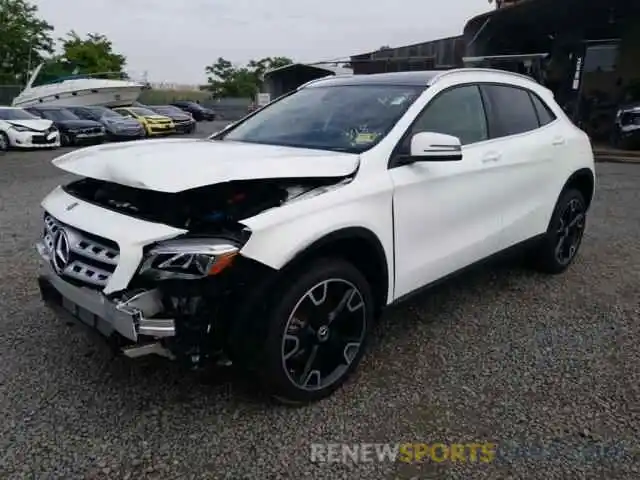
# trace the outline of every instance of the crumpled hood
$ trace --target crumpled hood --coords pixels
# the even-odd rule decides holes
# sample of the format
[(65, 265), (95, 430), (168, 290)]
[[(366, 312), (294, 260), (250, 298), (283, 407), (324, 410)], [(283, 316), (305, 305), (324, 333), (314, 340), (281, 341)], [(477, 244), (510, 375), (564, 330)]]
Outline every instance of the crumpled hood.
[(359, 156), (355, 154), (339, 153), (317, 150), (202, 139), (163, 139), (159, 140), (146, 140), (125, 144), (107, 144), (76, 150), (54, 159), (52, 163), (58, 168), (77, 175), (116, 183), (132, 187), (170, 193), (174, 193), (214, 184), (237, 180), (280, 178), (318, 178), (345, 177), (355, 172), (359, 164)]
[(53, 123), (51, 120), (43, 119), (30, 119), (26, 120), (8, 120), (5, 122), (15, 125), (21, 126), (35, 130), (40, 131), (44, 131), (51, 127)]

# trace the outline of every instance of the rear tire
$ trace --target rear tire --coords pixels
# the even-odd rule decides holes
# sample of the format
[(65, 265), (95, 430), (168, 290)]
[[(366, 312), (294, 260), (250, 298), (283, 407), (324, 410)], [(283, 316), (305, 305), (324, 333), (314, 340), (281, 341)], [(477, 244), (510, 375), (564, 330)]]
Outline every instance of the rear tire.
[(289, 405), (299, 405), (317, 401), (330, 395), (346, 381), (357, 367), (364, 353), (374, 316), (374, 301), (370, 285), (362, 274), (352, 265), (342, 260), (334, 259), (323, 259), (287, 278), (287, 282), (278, 292), (279, 297), (270, 311), (266, 335), (258, 361), (255, 366), (258, 377), (264, 387), (276, 400)]
[(547, 231), (544, 237), (532, 252), (531, 262), (533, 267), (540, 272), (551, 274), (557, 274), (565, 272), (573, 262), (578, 253), (586, 226), (586, 202), (581, 192), (575, 189), (569, 189), (562, 193), (556, 205)]

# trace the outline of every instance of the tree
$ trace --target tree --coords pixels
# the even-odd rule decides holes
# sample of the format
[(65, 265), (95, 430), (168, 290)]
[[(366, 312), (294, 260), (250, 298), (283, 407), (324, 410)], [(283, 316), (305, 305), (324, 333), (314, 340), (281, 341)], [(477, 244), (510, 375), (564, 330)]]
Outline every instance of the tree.
[(38, 79), (43, 83), (60, 77), (72, 75), (75, 71), (80, 74), (92, 74), (112, 72), (123, 75), (123, 69), (126, 64), (126, 58), (122, 55), (114, 52), (112, 43), (106, 36), (96, 33), (89, 33), (86, 38), (82, 38), (74, 31), (70, 31), (66, 37), (58, 39), (62, 44), (62, 54), (51, 58), (47, 62)]
[(256, 61), (252, 60), (248, 63), (248, 67), (256, 76), (261, 82), (265, 74), (268, 71), (288, 65), (293, 64), (292, 60), (286, 57), (267, 57)]
[(106, 36), (96, 33), (89, 33), (85, 39), (81, 38), (74, 30), (68, 33), (66, 38), (60, 39), (62, 43), (64, 61), (74, 68), (79, 70), (82, 74), (90, 74), (110, 72), (122, 73), (126, 62), (125, 56), (114, 52), (112, 43)]
[(252, 60), (246, 66), (236, 67), (229, 61), (220, 56), (215, 63), (205, 68), (208, 78), (208, 89), (212, 92), (213, 96), (218, 98), (229, 97), (254, 98), (259, 91), (262, 85), (264, 74), (269, 70), (293, 63), (291, 59), (284, 57), (269, 57), (258, 60)]
[(37, 7), (24, 0), (0, 0), (0, 84), (25, 84), (29, 74), (28, 70), (42, 61), (44, 56), (52, 53), (54, 44), (51, 34), (53, 27), (45, 21), (37, 17)]

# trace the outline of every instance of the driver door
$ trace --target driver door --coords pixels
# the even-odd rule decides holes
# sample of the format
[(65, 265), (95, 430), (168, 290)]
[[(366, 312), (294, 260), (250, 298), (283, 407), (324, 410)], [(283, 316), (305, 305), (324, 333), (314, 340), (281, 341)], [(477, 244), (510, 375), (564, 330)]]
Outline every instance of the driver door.
[(500, 213), (503, 200), (499, 188), (505, 177), (501, 168), (499, 142), (490, 140), (481, 93), (478, 85), (461, 85), (443, 90), (431, 99), (405, 135), (397, 150), (398, 154), (408, 154), (412, 135), (419, 132), (433, 132), (456, 136), (461, 140), (463, 159), (455, 161), (416, 161), (409, 164), (394, 166), (394, 157), (390, 160), (390, 173), (394, 186), (395, 296), (396, 299), (494, 253), (500, 249), (500, 236), (502, 221)]

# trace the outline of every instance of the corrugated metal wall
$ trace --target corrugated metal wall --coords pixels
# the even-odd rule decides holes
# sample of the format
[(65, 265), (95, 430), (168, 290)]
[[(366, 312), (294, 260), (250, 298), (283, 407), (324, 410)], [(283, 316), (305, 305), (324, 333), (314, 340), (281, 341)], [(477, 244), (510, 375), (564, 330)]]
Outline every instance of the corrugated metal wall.
[(465, 54), (466, 43), (463, 36), (435, 40), (418, 44), (381, 50), (351, 57), (352, 66), (355, 74), (361, 74), (380, 73), (398, 71), (444, 69), (462, 66), (462, 59)]

